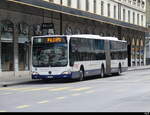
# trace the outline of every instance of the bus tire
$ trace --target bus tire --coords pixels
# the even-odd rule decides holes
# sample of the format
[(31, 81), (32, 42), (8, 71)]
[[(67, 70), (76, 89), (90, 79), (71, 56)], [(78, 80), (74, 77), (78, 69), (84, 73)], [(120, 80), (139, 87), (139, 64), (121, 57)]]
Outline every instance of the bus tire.
[(122, 69), (121, 64), (119, 64), (118, 73), (119, 76), (122, 72)]
[(100, 77), (103, 78), (104, 78), (104, 67), (102, 65), (101, 70)]
[(116, 75), (120, 75), (122, 73), (122, 69), (121, 64), (119, 64), (118, 69), (118, 71)]
[(82, 67), (79, 72), (80, 74), (78, 81), (79, 79), (79, 81), (83, 81), (84, 79), (84, 69)]

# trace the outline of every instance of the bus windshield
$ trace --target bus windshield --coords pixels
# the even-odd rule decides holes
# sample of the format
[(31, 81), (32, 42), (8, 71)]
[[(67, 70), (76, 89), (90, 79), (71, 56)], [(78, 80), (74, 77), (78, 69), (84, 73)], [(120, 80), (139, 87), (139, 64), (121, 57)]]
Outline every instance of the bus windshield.
[(67, 41), (65, 37), (61, 37), (57, 38), (56, 37), (54, 38), (34, 38), (33, 41), (33, 45), (32, 60), (33, 60), (32, 63), (34, 67), (62, 67), (67, 66), (68, 62), (68, 57), (67, 59), (68, 54), (67, 52), (68, 50), (67, 45)]

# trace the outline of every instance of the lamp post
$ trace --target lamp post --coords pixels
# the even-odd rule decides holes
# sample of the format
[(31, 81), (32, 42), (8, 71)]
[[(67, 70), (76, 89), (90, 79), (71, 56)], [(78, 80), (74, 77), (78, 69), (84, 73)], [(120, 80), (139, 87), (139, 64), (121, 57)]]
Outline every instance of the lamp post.
[(60, 35), (62, 35), (62, 6), (63, 2), (64, 1), (60, 0), (61, 9), (60, 16)]

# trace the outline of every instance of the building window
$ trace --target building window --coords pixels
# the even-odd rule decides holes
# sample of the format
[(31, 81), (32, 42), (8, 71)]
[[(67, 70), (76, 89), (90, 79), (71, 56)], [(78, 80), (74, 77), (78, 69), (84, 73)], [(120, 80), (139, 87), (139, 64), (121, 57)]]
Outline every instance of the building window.
[(77, 0), (77, 8), (80, 9), (81, 9), (80, 0)]
[(103, 17), (104, 13), (104, 1), (101, 1), (101, 14)]
[(98, 0), (94, 0), (94, 13), (96, 13), (97, 6), (97, 2), (96, 1)]
[(109, 18), (110, 16), (110, 4), (109, 3), (107, 4), (108, 14), (107, 12)]
[(89, 0), (86, 0), (86, 11), (89, 11)]
[(18, 26), (19, 33), (17, 34), (19, 34), (18, 39), (18, 55), (19, 63), (18, 61), (19, 65), (19, 69), (20, 71), (29, 70), (29, 45), (27, 43), (29, 39), (29, 26), (25, 23), (20, 23)]
[(132, 45), (131, 48), (132, 46), (131, 53), (132, 53), (131, 56), (132, 62), (132, 66), (135, 66), (136, 64), (135, 59), (136, 61), (136, 46), (134, 38), (132, 41)]
[(137, 6), (140, 7), (141, 0), (138, 0), (137, 2)]
[(133, 11), (133, 24), (135, 24), (135, 13)]
[(136, 0), (133, 0), (133, 5), (136, 5)]
[(141, 4), (142, 8), (146, 7), (145, 6), (145, 2), (143, 0)]
[(128, 9), (128, 21), (130, 24), (130, 11)]
[(118, 4), (118, 19), (121, 20), (122, 12), (120, 9), (121, 9), (121, 4)]
[(1, 57), (2, 71), (13, 71), (14, 69), (14, 49), (13, 40), (14, 26), (12, 22), (8, 20), (5, 20), (1, 22), (2, 26), (1, 27)]
[(132, 1), (130, 0), (127, 1), (129, 2), (127, 3), (132, 4)]
[(144, 26), (144, 19), (142, 14), (141, 17), (141, 25)]
[(1, 58), (2, 64), (2, 71), (13, 71), (14, 69), (14, 53), (13, 48), (14, 50), (13, 45), (13, 43), (9, 43), (3, 42), (2, 45), (2, 54)]
[(116, 19), (116, 6), (114, 6), (114, 19)]
[(54, 0), (49, 0), (49, 2), (54, 2)]
[(71, 7), (71, 3), (72, 5), (71, 0), (68, 0), (67, 5), (67, 6)]
[(126, 11), (127, 10), (123, 9), (123, 21), (126, 21)]
[(139, 14), (137, 14), (137, 25), (139, 25)]

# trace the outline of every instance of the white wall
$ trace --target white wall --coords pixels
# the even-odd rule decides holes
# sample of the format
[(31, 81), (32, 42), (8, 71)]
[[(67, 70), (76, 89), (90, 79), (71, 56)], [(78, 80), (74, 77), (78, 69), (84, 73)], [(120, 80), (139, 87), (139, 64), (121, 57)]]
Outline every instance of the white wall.
[[(137, 14), (139, 14), (139, 26), (142, 26), (146, 27), (146, 15), (145, 6), (144, 9), (140, 6), (141, 7), (137, 6), (133, 5), (134, 4), (130, 4), (129, 5), (128, 0), (126, 1), (128, 2), (123, 2), (125, 1), (121, 0), (121, 2), (118, 0), (99, 0), (95, 1), (97, 2), (96, 14), (99, 15), (101, 15), (101, 1), (105, 2), (104, 3), (104, 16), (107, 17), (108, 17), (108, 10), (107, 5), (109, 2), (111, 11), (110, 14), (111, 16), (108, 18), (113, 18), (114, 20), (114, 4), (116, 7), (116, 19), (118, 19), (118, 3), (122, 4), (121, 5), (121, 21), (123, 21), (123, 9), (127, 10), (126, 11), (126, 16), (125, 14), (126, 19), (125, 22), (129, 23), (128, 20), (128, 10), (130, 10), (130, 23), (133, 24), (133, 12), (135, 12), (135, 23), (137, 26)], [(89, 9), (89, 11), (87, 12), (94, 13), (94, 0), (89, 0), (90, 4)], [(86, 9), (86, 0), (80, 0), (81, 8), (79, 9), (85, 11)], [(71, 7), (77, 9), (77, 0), (72, 0), (72, 4)], [(61, 0), (63, 1), (63, 5), (66, 6), (67, 6), (67, 0)], [(54, 0), (54, 3), (60, 4), (60, 0)], [(142, 24), (141, 19), (141, 15), (143, 15), (143, 25)], [(44, 1), (49, 1), (47, 0), (46, 0)]]

